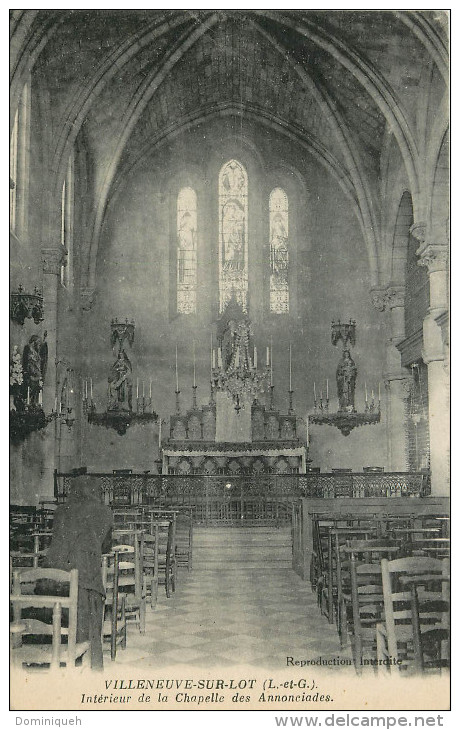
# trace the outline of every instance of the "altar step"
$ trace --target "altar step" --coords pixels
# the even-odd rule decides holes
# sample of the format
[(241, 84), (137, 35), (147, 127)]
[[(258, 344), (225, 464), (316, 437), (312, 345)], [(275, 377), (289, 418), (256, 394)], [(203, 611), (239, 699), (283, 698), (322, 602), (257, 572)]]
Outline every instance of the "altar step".
[(290, 527), (247, 527), (243, 528), (213, 527), (201, 528), (197, 526), (194, 530), (193, 543), (193, 570), (265, 570), (285, 568), (291, 568), (292, 560), (292, 540)]

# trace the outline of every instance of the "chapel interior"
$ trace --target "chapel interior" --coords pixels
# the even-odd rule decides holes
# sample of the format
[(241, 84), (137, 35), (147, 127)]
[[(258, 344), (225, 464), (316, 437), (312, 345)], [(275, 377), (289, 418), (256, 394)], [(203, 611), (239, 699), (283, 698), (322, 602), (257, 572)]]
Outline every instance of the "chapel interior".
[[(182, 663), (210, 668), (241, 663), (281, 668), (297, 646), (306, 657), (333, 656), (358, 673), (385, 643), (401, 652), (382, 607), (370, 633), (361, 635), (345, 555), (363, 564), (411, 556), (438, 562), (444, 579), (428, 589), (445, 592), (449, 539), (449, 31), (446, 11), (190, 10), (10, 10), (10, 484), (12, 572), (39, 567), (49, 541), (56, 505), (63, 503), (82, 466), (100, 484), (101, 499), (113, 509), (114, 529), (132, 531), (133, 556), (145, 545), (143, 620), (137, 612), (123, 635), (113, 623), (104, 646), (104, 661), (160, 668)], [(445, 632), (436, 647), (408, 639), (400, 671), (444, 671), (447, 666)], [(148, 562), (148, 541), (154, 533), (161, 553), (160, 524), (167, 524), (165, 562)], [(15, 642), (26, 629), (15, 611)], [(374, 554), (363, 553), (362, 540), (373, 540)], [(435, 619), (447, 632), (445, 615)], [(409, 600), (421, 601), (415, 586)]]

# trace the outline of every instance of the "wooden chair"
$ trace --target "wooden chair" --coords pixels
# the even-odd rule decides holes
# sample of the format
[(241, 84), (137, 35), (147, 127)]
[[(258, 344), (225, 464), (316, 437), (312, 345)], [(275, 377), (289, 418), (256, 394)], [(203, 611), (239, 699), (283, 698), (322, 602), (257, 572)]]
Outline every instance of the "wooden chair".
[(175, 590), (177, 565), (175, 551), (175, 521), (171, 520), (156, 520), (151, 516), (148, 533), (144, 533), (144, 572), (148, 575), (155, 577), (155, 551), (157, 554), (157, 567), (156, 578), (157, 584), (164, 582), (167, 597), (169, 598)]
[(382, 558), (396, 557), (401, 551), (401, 545), (384, 537), (378, 537), (374, 539), (356, 540), (347, 540), (345, 545), (341, 545), (337, 539), (334, 548), (336, 554), (337, 576), (337, 625), (342, 649), (346, 645), (348, 633), (353, 636), (352, 586), (351, 575), (351, 558), (357, 563), (372, 564), (379, 566)]
[(365, 658), (375, 659), (377, 654), (376, 633), (376, 627), (382, 619), (384, 611), (384, 605), (381, 570), (380, 563), (360, 563), (352, 552), (350, 559), (351, 601), (350, 631), (353, 659), (356, 671), (359, 676), (362, 672)]
[[(144, 586), (143, 571), (142, 546), (138, 531), (132, 533), (132, 544), (115, 544), (112, 548), (112, 553), (117, 553), (119, 557), (118, 568), (118, 594), (124, 598), (125, 614), (127, 622), (133, 621), (138, 626), (140, 633), (145, 633), (145, 625), (146, 595)], [(110, 572), (111, 566), (109, 560), (108, 569)]]
[(397, 661), (398, 671), (407, 674), (417, 674), (428, 669), (436, 669), (440, 671), (449, 665), (448, 654), (449, 628), (449, 598), (448, 594), (449, 580), (449, 561), (420, 556), (412, 556), (390, 561), (384, 559), (381, 564), (384, 605), (384, 621), (376, 627), (378, 657), (390, 673), (394, 668), (393, 661)]
[(102, 559), (102, 578), (106, 596), (103, 616), (102, 635), (102, 643), (108, 640), (110, 643), (110, 652), (112, 661), (116, 660), (117, 649), (119, 645), (125, 650), (127, 643), (127, 627), (125, 611), (125, 595), (120, 596), (118, 591), (119, 575), (119, 552), (104, 555)]
[[(89, 665), (89, 641), (76, 643), (77, 625), (78, 571), (74, 569), (69, 572), (53, 569), (36, 568), (26, 571), (13, 571), (13, 591), (10, 597), (14, 620), (12, 626), (11, 656), (13, 664), (20, 666), (46, 665), (52, 668), (58, 668), (63, 665), (69, 668), (75, 667), (77, 660), (81, 659), (85, 665)], [(40, 582), (44, 580), (49, 593), (43, 594), (34, 593)], [(63, 610), (67, 615), (67, 626), (63, 625)], [(51, 612), (51, 621), (47, 621)]]

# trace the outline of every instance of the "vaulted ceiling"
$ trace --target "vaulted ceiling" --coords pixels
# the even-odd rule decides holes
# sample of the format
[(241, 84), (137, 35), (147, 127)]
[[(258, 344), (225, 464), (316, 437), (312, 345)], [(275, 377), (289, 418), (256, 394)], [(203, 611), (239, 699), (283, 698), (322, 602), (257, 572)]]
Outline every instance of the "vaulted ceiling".
[(96, 239), (116, 180), (171, 135), (214, 115), (231, 114), (256, 120), (298, 140), (320, 157), (356, 200), (364, 232), (375, 237), (378, 226), (378, 187), (385, 134), (391, 131), (399, 145), (409, 178), (415, 185), (420, 164), (416, 112), (425, 76), (438, 74), (440, 87), (447, 84), (448, 64), (446, 13), (433, 11), (229, 11), (135, 10), (107, 11), (44, 10), (38, 11), (11, 11), (12, 91), (32, 65), (48, 97), (51, 111), (51, 148), (47, 156), (59, 190), (71, 148), (82, 129), (94, 162), (96, 196), (92, 226)]

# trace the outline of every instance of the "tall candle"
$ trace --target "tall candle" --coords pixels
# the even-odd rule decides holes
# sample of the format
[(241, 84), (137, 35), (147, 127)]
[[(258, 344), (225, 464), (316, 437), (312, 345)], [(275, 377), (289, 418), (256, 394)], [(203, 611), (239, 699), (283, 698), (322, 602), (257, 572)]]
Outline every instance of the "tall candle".
[(236, 353), (235, 360), (235, 366), (238, 367), (239, 367), (240, 361), (240, 357), (239, 348)]
[(266, 366), (268, 367), (270, 364), (270, 359), (269, 354), (270, 350), (268, 346), (266, 348)]
[(309, 418), (307, 414), (306, 425), (306, 443), (308, 449), (309, 443)]
[(215, 369), (216, 365), (216, 354), (214, 348), (212, 351), (212, 360), (211, 377), (212, 375), (212, 370)]
[(254, 346), (254, 368), (257, 368), (257, 348), (258, 347)]
[(152, 381), (150, 378), (149, 383), (149, 398), (151, 401), (152, 395)]
[(270, 375), (270, 384), (273, 385), (273, 338), (271, 334), (270, 339), (270, 364), (271, 368)]
[(178, 348), (176, 343), (175, 354), (175, 364), (176, 384), (176, 392), (179, 392), (179, 388), (178, 369)]
[(326, 400), (330, 399), (329, 398), (328, 393), (328, 378), (326, 381)]
[(161, 418), (159, 420), (159, 433), (158, 440), (159, 450), (161, 447), (162, 423)]
[(222, 352), (220, 347), (218, 347), (218, 367), (221, 368), (222, 366)]
[(195, 388), (196, 384), (196, 364), (195, 345), (195, 340), (193, 340), (193, 385)]
[(55, 397), (54, 406), (54, 411), (57, 412), (57, 397)]
[(372, 388), (371, 395), (371, 399), (373, 403), (374, 401), (374, 392)]
[(137, 377), (136, 382), (136, 398), (139, 398), (139, 380)]
[(365, 400), (366, 404), (368, 402), (367, 385), (366, 383), (364, 384), (365, 388)]
[(87, 401), (88, 397), (88, 382), (86, 378), (85, 380), (85, 398)]
[(292, 346), (290, 342), (289, 347), (289, 390), (292, 391)]
[(93, 388), (92, 377), (90, 380), (90, 392), (91, 402), (93, 399)]
[(40, 406), (41, 404), (42, 406), (42, 392), (40, 389), (39, 394), (38, 402)]
[(378, 388), (378, 400), (380, 403), (381, 398), (380, 383), (379, 381)]
[(314, 393), (314, 400), (316, 403), (316, 384), (314, 381), (314, 389), (313, 387)]
[(27, 405), (31, 404), (30, 403), (30, 387), (28, 387), (27, 390)]
[(145, 387), (144, 380), (142, 380), (142, 396), (144, 399), (145, 395)]

